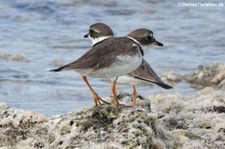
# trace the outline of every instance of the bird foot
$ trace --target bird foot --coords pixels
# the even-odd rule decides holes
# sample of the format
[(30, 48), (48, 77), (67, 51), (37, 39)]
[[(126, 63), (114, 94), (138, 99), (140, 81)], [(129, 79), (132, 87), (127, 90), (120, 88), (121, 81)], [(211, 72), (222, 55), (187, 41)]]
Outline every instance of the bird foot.
[(102, 105), (104, 102), (104, 104), (108, 104), (109, 106), (110, 103), (104, 100), (100, 97), (97, 95), (94, 96), (95, 106)]

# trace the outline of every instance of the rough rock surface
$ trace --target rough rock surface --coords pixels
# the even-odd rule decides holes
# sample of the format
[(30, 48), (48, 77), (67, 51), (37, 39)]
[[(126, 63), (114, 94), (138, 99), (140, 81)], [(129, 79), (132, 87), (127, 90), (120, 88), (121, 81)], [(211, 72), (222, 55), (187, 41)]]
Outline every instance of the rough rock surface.
[(225, 88), (225, 81), (224, 83), (225, 77), (225, 65), (223, 64), (216, 64), (211, 67), (208, 67), (200, 65), (197, 70), (193, 73), (189, 75), (185, 75), (184, 78), (185, 79), (192, 84), (192, 85), (197, 87), (198, 88), (203, 88), (205, 86), (218, 86), (220, 88)]
[(199, 91), (198, 95), (193, 97), (185, 97), (178, 93), (174, 94), (158, 94), (151, 97), (152, 105), (152, 112), (162, 116), (157, 120), (161, 126), (173, 134), (173, 135), (179, 143), (179, 148), (225, 148), (225, 112), (224, 114), (225, 107), (225, 93), (221, 91), (214, 91), (214, 89), (210, 87), (207, 87)]
[(181, 75), (177, 74), (173, 72), (168, 73), (167, 75), (162, 78), (164, 81), (172, 83), (177, 83), (181, 82), (181, 81), (190, 83), (192, 87), (199, 89), (202, 89), (207, 86), (221, 89), (225, 90), (225, 64), (221, 64), (223, 63), (219, 64), (216, 64), (211, 66), (211, 67), (200, 65), (195, 72), (189, 74)]
[[(96, 107), (81, 110), (81, 111), (59, 116), (55, 116), (46, 121), (43, 116), (36, 114), (31, 115), (30, 112), (26, 112), (22, 110), (12, 109), (3, 104), (0, 109), (0, 135), (0, 147), (30, 148), (46, 148), (51, 149), (77, 148), (100, 148), (98, 149), (107, 148), (163, 148), (175, 146), (177, 144), (172, 135), (158, 125), (157, 118), (157, 114), (151, 113), (150, 108), (150, 101), (148, 100), (139, 99), (140, 106), (134, 107), (125, 105), (121, 105), (118, 109), (111, 105), (103, 105)], [(129, 98), (131, 101), (131, 96), (127, 94), (121, 94), (120, 98), (124, 100), (120, 103), (126, 102)], [(110, 96), (107, 100), (111, 100)]]
[[(52, 149), (77, 148), (85, 149), (89, 148), (102, 149), (122, 149), (124, 148), (142, 149), (186, 148), (225, 148), (225, 93), (220, 91), (216, 91), (212, 88), (208, 87), (202, 90), (194, 97), (188, 96), (184, 96), (178, 93), (172, 94), (158, 94), (151, 96), (147, 99), (138, 98), (137, 107), (132, 107), (132, 96), (128, 94), (120, 94), (119, 99), (122, 104), (119, 108), (115, 108), (111, 105), (105, 105), (84, 109), (78, 112), (69, 113), (65, 115), (55, 116), (47, 120), (42, 115), (17, 109), (12, 109), (3, 104), (0, 105), (0, 149), (7, 149), (16, 148), (20, 149), (41, 148)], [(112, 101), (111, 96), (105, 100)]]

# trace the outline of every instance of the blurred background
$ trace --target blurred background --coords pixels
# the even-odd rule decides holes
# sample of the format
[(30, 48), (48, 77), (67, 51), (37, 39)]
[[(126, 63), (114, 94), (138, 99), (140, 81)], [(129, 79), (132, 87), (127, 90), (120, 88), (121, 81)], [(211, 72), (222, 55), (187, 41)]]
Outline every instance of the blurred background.
[[(73, 0), (0, 0), (0, 102), (6, 102), (9, 106), (43, 113), (48, 116), (69, 112), (76, 111), (82, 108), (93, 105), (93, 100), (91, 94), (85, 84), (81, 79), (81, 75), (75, 72), (65, 72), (55, 73), (48, 71), (63, 64), (69, 63), (75, 60), (92, 47), (92, 41), (82, 38), (88, 31), (90, 25), (97, 22), (103, 22), (111, 26), (114, 31), (116, 36), (124, 36), (136, 28), (144, 27), (152, 30), (157, 40), (163, 43), (165, 47), (154, 47), (145, 55), (145, 59), (149, 62), (158, 75), (162, 76), (170, 72), (174, 72), (180, 74), (187, 74), (193, 72), (200, 64), (210, 66), (216, 63), (225, 63), (225, 21), (224, 17), (225, 11), (225, 6), (219, 7), (182, 7), (177, 4), (181, 2), (190, 2), (177, 0), (170, 1), (162, 0), (123, 0), (125, 1), (115, 0), (106, 1), (104, 0), (95, 1), (85, 0), (83, 1)], [(162, 92), (179, 92), (186, 95), (195, 95), (197, 90), (184, 83), (180, 83), (174, 86), (174, 90), (164, 90), (156, 86), (147, 86), (138, 88), (138, 93), (145, 96)], [(100, 96), (106, 97), (111, 95), (110, 83), (104, 80), (93, 78), (88, 79)], [(118, 91), (132, 93), (132, 86), (118, 85)], [(223, 3), (222, 0), (213, 0), (212, 3)]]

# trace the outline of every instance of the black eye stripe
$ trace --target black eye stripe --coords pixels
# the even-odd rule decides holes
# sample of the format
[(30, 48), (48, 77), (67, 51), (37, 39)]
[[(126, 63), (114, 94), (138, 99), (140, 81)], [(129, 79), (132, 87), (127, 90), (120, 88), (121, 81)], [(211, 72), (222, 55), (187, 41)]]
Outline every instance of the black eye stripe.
[(152, 39), (152, 36), (148, 34), (147, 36), (146, 34), (146, 37), (148, 40)]
[(92, 28), (91, 30), (90, 28), (89, 33), (94, 33), (95, 32)]

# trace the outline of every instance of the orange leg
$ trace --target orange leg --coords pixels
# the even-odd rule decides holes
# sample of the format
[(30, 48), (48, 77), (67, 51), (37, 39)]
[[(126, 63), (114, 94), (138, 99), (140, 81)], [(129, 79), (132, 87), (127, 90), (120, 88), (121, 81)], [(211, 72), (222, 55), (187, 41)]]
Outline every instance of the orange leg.
[(137, 93), (135, 85), (133, 87), (133, 105), (136, 106), (136, 103)]
[(86, 76), (82, 76), (83, 81), (86, 83), (89, 89), (93, 95), (94, 99), (95, 106), (97, 106), (97, 105), (102, 103), (99, 101), (105, 102), (103, 103), (109, 104), (109, 103), (101, 99), (102, 98), (98, 96), (98, 95), (93, 89), (89, 83)]
[(114, 104), (117, 108), (119, 104), (117, 96), (116, 87), (116, 81), (117, 79), (113, 81), (112, 84), (112, 91), (114, 98)]

